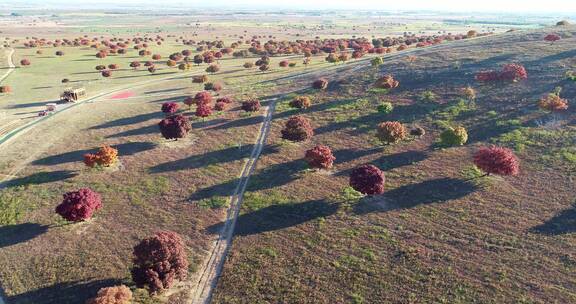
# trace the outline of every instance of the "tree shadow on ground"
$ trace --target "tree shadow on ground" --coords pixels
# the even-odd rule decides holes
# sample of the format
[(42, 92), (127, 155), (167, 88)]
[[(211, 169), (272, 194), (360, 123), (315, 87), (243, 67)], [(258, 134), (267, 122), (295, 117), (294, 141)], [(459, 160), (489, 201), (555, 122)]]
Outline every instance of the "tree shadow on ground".
[[(329, 203), (323, 200), (313, 200), (300, 203), (292, 203), (278, 204), (262, 208), (256, 211), (240, 215), (237, 219), (234, 235), (244, 236), (258, 234), (266, 232), (279, 230), (299, 225), (318, 218), (325, 217), (335, 214), (338, 208), (338, 204)], [(206, 228), (209, 232), (214, 234), (219, 233), (222, 228), (224, 223), (220, 223)]]
[(252, 125), (261, 123), (264, 119), (264, 117), (260, 115), (253, 115), (255, 116), (250, 116), (245, 118), (230, 120), (210, 128), (211, 129), (219, 130), (220, 129), (224, 129), (237, 128)]
[(418, 183), (402, 186), (386, 192), (383, 195), (362, 200), (354, 206), (354, 213), (360, 215), (375, 212), (379, 212), (402, 209), (407, 209), (422, 205), (436, 203), (442, 203), (447, 201), (461, 198), (476, 191), (479, 188), (471, 182), (453, 178), (439, 178)]
[[(306, 163), (301, 159), (299, 159), (283, 163), (272, 165), (258, 173), (250, 176), (249, 185), (248, 183), (246, 191), (256, 191), (265, 189), (269, 189), (281, 186), (297, 179), (297, 173), (306, 167)], [(198, 190), (189, 197), (188, 200), (200, 200), (215, 196), (228, 196), (232, 195), (238, 184), (241, 181), (238, 177), (224, 183), (211, 186)]]
[(154, 125), (145, 126), (113, 134), (106, 136), (106, 138), (113, 138), (124, 137), (142, 135), (146, 135), (156, 133), (160, 134), (159, 126), (156, 124), (152, 124)]
[[(222, 150), (212, 151), (198, 155), (193, 155), (186, 158), (160, 164), (149, 169), (151, 173), (159, 173), (193, 169), (214, 164), (219, 164), (243, 159), (249, 157), (255, 145), (251, 144), (239, 147), (230, 147)], [(279, 151), (276, 147), (272, 149), (266, 149), (263, 154), (275, 153)]]
[[(73, 151), (68, 152), (56, 155), (49, 156), (41, 159), (36, 160), (31, 163), (34, 165), (57, 165), (61, 164), (74, 162), (79, 161), (83, 161), (83, 155), (89, 153), (94, 153), (97, 151), (97, 147), (93, 149), (88, 149)], [(125, 156), (132, 155), (149, 150), (153, 149), (156, 145), (150, 142), (129, 142), (116, 145), (112, 145), (112, 147), (117, 149), (120, 157)]]
[[(384, 171), (386, 171), (405, 166), (410, 165), (425, 160), (429, 155), (425, 152), (419, 151), (407, 151), (383, 156), (370, 162), (372, 164)], [(354, 168), (338, 171), (334, 176), (344, 176), (349, 175)], [(380, 151), (380, 149), (371, 149), (373, 150)]]
[(389, 155), (385, 155), (371, 162), (382, 170), (389, 170), (409, 165), (425, 160), (428, 156), (427, 152), (419, 151), (412, 150), (399, 153)]
[(42, 288), (6, 298), (8, 303), (23, 303), (46, 304), (71, 304), (84, 303), (89, 299), (94, 297), (99, 289), (119, 285), (122, 281), (113, 279), (108, 279), (104, 280), (96, 280), (88, 282), (83, 282), (79, 281), (60, 283), (47, 287)]
[(148, 91), (144, 92), (144, 94), (149, 95), (151, 94), (164, 93), (177, 91), (187, 89), (187, 87), (179, 87), (181, 88), (176, 88), (166, 89), (156, 90)]
[(122, 118), (110, 121), (100, 125), (91, 127), (88, 129), (102, 129), (106, 128), (115, 127), (126, 126), (135, 124), (148, 121), (152, 119), (160, 119), (164, 118), (164, 114), (162, 112), (158, 111), (129, 117)]
[(25, 242), (34, 238), (48, 231), (48, 226), (35, 223), (23, 223), (12, 225), (0, 226), (0, 248), (6, 247), (17, 244)]
[(544, 223), (540, 225), (534, 227), (530, 229), (530, 232), (541, 234), (550, 235), (560, 235), (565, 234), (572, 233), (576, 232), (576, 204), (569, 209), (564, 210)]
[(23, 186), (36, 185), (48, 183), (65, 180), (76, 176), (78, 173), (68, 170), (58, 170), (60, 171), (41, 172), (35, 173), (31, 175), (24, 177), (13, 179), (6, 182), (6, 185), (9, 189), (10, 187)]
[(44, 106), (48, 103), (52, 102), (50, 101), (44, 101), (42, 102), (34, 102), (30, 103), (16, 104), (8, 106), (8, 108), (14, 109), (21, 108), (35, 107)]
[(335, 158), (334, 164), (336, 165), (341, 164), (357, 159), (370, 155), (383, 152), (381, 151), (383, 150), (379, 147), (375, 148), (362, 150), (352, 149), (343, 149), (332, 151)]

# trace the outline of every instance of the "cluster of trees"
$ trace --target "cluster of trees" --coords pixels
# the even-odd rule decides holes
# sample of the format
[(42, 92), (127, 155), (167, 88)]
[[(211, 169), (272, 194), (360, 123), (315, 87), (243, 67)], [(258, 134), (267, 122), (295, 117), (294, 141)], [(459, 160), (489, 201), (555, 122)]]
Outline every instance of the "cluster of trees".
[(500, 71), (496, 71), (492, 70), (478, 72), (475, 76), (475, 80), (483, 82), (506, 81), (517, 81), (527, 79), (528, 75), (526, 70), (523, 65), (517, 64), (512, 63), (504, 65)]

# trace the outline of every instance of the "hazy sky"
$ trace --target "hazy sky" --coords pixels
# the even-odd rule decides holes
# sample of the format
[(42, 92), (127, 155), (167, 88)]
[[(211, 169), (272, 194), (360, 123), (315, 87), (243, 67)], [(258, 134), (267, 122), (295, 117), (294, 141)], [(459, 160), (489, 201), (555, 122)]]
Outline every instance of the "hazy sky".
[(152, 4), (164, 6), (178, 6), (188, 8), (214, 6), (218, 6), (234, 8), (244, 8), (248, 9), (260, 7), (264, 8), (281, 7), (305, 9), (348, 9), (352, 8), (366, 10), (372, 9), (379, 10), (423, 10), (478, 11), (513, 12), (549, 12), (572, 13), (576, 12), (576, 0), (478, 0), (474, 1), (468, 0), (279, 0), (174, 0), (81, 0), (77, 1), (61, 0), (0, 0), (0, 4), (7, 4), (16, 2), (42, 5), (53, 4), (61, 4), (68, 5), (72, 3), (86, 5), (109, 3), (115, 6), (122, 5), (137, 5), (148, 6)]

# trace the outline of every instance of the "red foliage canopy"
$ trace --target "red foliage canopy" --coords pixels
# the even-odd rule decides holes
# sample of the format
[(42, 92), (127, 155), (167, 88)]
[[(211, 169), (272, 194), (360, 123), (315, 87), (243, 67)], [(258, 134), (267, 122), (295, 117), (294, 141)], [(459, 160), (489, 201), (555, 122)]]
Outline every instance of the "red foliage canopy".
[(257, 99), (250, 99), (250, 100), (243, 102), (241, 106), (242, 109), (247, 112), (255, 112), (259, 110), (261, 106), (260, 101)]
[(164, 119), (160, 121), (159, 126), (162, 136), (167, 139), (176, 139), (185, 137), (190, 130), (191, 130), (191, 126), (190, 122), (186, 116), (180, 115), (175, 115)]
[(561, 37), (559, 35), (555, 34), (551, 33), (553, 34), (549, 34), (545, 36), (544, 40), (549, 42), (553, 42), (552, 43), (561, 39)]
[(212, 113), (212, 109), (209, 103), (201, 103), (197, 105), (197, 106), (195, 114), (198, 117), (207, 117), (211, 115)]
[(305, 159), (308, 163), (310, 167), (316, 168), (327, 169), (332, 168), (333, 162), (336, 158), (334, 157), (330, 148), (326, 146), (322, 145), (318, 145), (311, 149), (306, 151), (305, 155)]
[(328, 80), (321, 78), (316, 80), (315, 80), (312, 85), (312, 86), (314, 89), (323, 90), (327, 88), (328, 86)]
[(302, 116), (294, 116), (290, 118), (286, 123), (285, 128), (281, 131), (282, 135), (282, 138), (293, 141), (303, 141), (308, 139), (312, 137), (314, 133), (311, 125), (308, 119)]
[(484, 147), (477, 151), (474, 156), (474, 164), (480, 169), (488, 174), (507, 175), (517, 175), (519, 171), (519, 162), (512, 150), (502, 147), (492, 146), (490, 147)]
[(167, 103), (163, 103), (161, 108), (162, 112), (168, 114), (172, 114), (178, 111), (179, 107), (179, 106), (177, 103), (173, 102), (165, 102)]
[(355, 169), (351, 172), (349, 183), (351, 187), (360, 192), (369, 195), (380, 194), (384, 192), (384, 188), (385, 178), (384, 173), (380, 169), (373, 165), (367, 164), (359, 167)]
[(154, 235), (144, 239), (137, 245), (133, 248), (133, 260), (134, 266), (131, 271), (133, 280), (138, 287), (148, 287), (150, 293), (155, 294), (171, 287), (175, 281), (186, 279), (189, 266), (183, 240), (177, 233), (169, 231), (160, 231)]
[(88, 188), (82, 188), (78, 190), (70, 192), (64, 194), (62, 203), (57, 206), (55, 211), (65, 219), (69, 221), (79, 222), (90, 218), (96, 210), (98, 210), (102, 205), (101, 198), (99, 194)]
[(195, 95), (194, 100), (196, 103), (196, 105), (204, 104), (209, 103), (212, 101), (212, 97), (210, 93), (208, 92), (202, 91), (204, 92), (200, 92)]

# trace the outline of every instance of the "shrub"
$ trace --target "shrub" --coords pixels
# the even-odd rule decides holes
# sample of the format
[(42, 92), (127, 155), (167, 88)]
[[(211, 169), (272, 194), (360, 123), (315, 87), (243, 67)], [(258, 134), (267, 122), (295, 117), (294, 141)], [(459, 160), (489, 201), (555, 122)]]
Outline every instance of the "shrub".
[(138, 61), (134, 61), (130, 63), (130, 67), (134, 68), (135, 69), (136, 69), (141, 66), (141, 63)]
[(211, 90), (215, 92), (217, 92), (221, 91), (223, 87), (221, 83), (217, 82), (216, 83), (208, 82), (204, 84), (204, 90), (208, 91)]
[(0, 93), (8, 93), (12, 92), (12, 88), (9, 86), (0, 86)]
[(101, 166), (108, 167), (112, 165), (117, 162), (118, 158), (118, 153), (117, 149), (115, 149), (109, 146), (103, 146), (94, 154), (88, 153), (83, 156), (85, 165), (92, 168), (96, 166), (96, 165)]
[(108, 70), (103, 70), (101, 73), (102, 76), (106, 78), (108, 78), (112, 76), (112, 71)]
[(196, 109), (195, 116), (200, 117), (207, 117), (211, 115), (212, 113), (212, 109), (209, 103), (202, 103), (198, 104)]
[(99, 194), (88, 188), (82, 188), (78, 190), (70, 192), (64, 194), (62, 203), (57, 206), (55, 211), (66, 220), (76, 222), (83, 221), (89, 219), (93, 214), (97, 210), (102, 206), (101, 196)]
[(160, 231), (154, 235), (144, 239), (137, 245), (133, 249), (133, 267), (131, 271), (133, 281), (135, 282), (137, 287), (147, 287), (151, 294), (159, 293), (169, 288), (178, 280), (182, 280), (186, 279), (189, 266), (183, 240), (177, 233), (169, 231)]
[(323, 90), (327, 89), (328, 85), (328, 80), (321, 78), (316, 80), (312, 83), (312, 87), (315, 89), (319, 90)]
[(305, 159), (308, 163), (309, 166), (313, 168), (328, 169), (333, 166), (333, 162), (336, 158), (334, 157), (330, 148), (326, 146), (322, 145), (318, 145), (311, 149), (306, 151), (305, 155)]
[(219, 111), (224, 111), (226, 107), (227, 103), (221, 101), (217, 101), (214, 107), (214, 110)]
[(468, 136), (466, 129), (462, 127), (458, 127), (454, 128), (449, 128), (442, 132), (440, 136), (442, 144), (449, 146), (462, 145), (463, 145), (467, 142)]
[(517, 64), (507, 64), (505, 65), (504, 65), (500, 74), (500, 78), (504, 80), (515, 81), (521, 80), (523, 79), (527, 79), (527, 73), (523, 65)]
[(475, 79), (482, 82), (505, 81), (513, 81), (515, 82), (519, 80), (527, 79), (527, 73), (523, 65), (517, 64), (507, 64), (502, 67), (501, 72), (495, 71), (481, 71), (475, 75)]
[(252, 68), (254, 67), (254, 63), (250, 62), (245, 62), (243, 65), (243, 67), (247, 69)]
[(113, 70), (115, 70), (119, 68), (119, 65), (117, 64), (109, 64), (108, 67), (108, 69)]
[(177, 139), (185, 137), (191, 129), (191, 124), (187, 117), (180, 115), (175, 115), (164, 119), (160, 121), (159, 126), (162, 136), (167, 139)]
[(559, 95), (551, 93), (541, 98), (538, 103), (539, 108), (546, 111), (553, 112), (557, 112), (561, 111), (569, 109), (568, 108), (568, 102), (567, 100), (560, 97)]
[(289, 118), (285, 125), (285, 128), (281, 132), (282, 138), (293, 141), (304, 141), (312, 137), (314, 133), (311, 125), (308, 119), (302, 116), (295, 116), (290, 118)]
[(61, 83), (68, 83), (70, 80), (66, 78), (65, 78), (61, 80)]
[(425, 135), (425, 129), (421, 127), (416, 127), (410, 130), (410, 135), (414, 136), (421, 137)]
[(355, 190), (361, 193), (368, 195), (382, 194), (384, 191), (385, 178), (384, 174), (380, 169), (373, 165), (367, 164), (359, 167), (353, 170), (350, 175), (349, 185)]
[(250, 100), (243, 102), (241, 106), (241, 109), (247, 112), (254, 112), (259, 111), (259, 110), (261, 106), (260, 101), (257, 99), (250, 99)]
[(570, 25), (570, 21), (569, 23), (567, 20), (563, 20), (558, 22), (557, 21), (556, 26), (566, 26)]
[(384, 102), (379, 105), (378, 104), (377, 110), (379, 113), (386, 114), (390, 114), (393, 110), (394, 108), (392, 103), (390, 102)]
[(269, 65), (265, 64), (263, 64), (259, 66), (259, 70), (263, 72), (269, 70)]
[(161, 55), (157, 54), (154, 54), (152, 57), (153, 60), (160, 60), (162, 58)]
[(217, 104), (219, 102), (223, 102), (227, 104), (229, 104), (233, 102), (232, 98), (230, 97), (221, 97), (216, 100)]
[(297, 96), (299, 97), (295, 97), (289, 104), (291, 107), (296, 108), (305, 109), (311, 106), (311, 99), (307, 96)]
[(110, 287), (103, 288), (99, 290), (95, 298), (88, 300), (85, 304), (129, 304), (132, 299), (132, 294), (131, 290), (127, 287), (123, 285), (118, 286)]
[(20, 62), (21, 65), (24, 66), (29, 66), (31, 64), (30, 60), (26, 59), (22, 59)]
[(370, 60), (371, 64), (373, 67), (377, 67), (383, 64), (384, 62), (382, 57), (376, 57)]
[(177, 112), (179, 108), (179, 106), (177, 103), (173, 102), (165, 102), (167, 103), (163, 103), (161, 109), (163, 113), (168, 114), (172, 114)]
[(197, 93), (194, 97), (194, 100), (197, 106), (198, 105), (208, 103), (209, 103), (212, 101), (212, 97), (210, 93), (205, 91)]
[(148, 67), (148, 72), (153, 73), (157, 72), (156, 71), (156, 70), (155, 66), (152, 66)]
[(193, 97), (188, 96), (188, 97), (185, 98), (183, 102), (186, 106), (187, 105), (190, 109), (192, 105), (196, 103)]
[(544, 41), (551, 42), (551, 45), (552, 44), (557, 41), (561, 39), (561, 37), (559, 35), (555, 34), (549, 34), (544, 37)]
[(217, 65), (213, 64), (214, 65), (211, 65), (206, 68), (206, 72), (211, 73), (215, 73), (219, 71), (220, 69), (221, 68)]
[(196, 75), (198, 76), (193, 76), (192, 81), (194, 83), (204, 83), (208, 81), (208, 76), (206, 75)]
[(289, 65), (289, 61), (285, 60), (283, 60), (279, 62), (279, 66), (282, 67), (288, 67)]
[(387, 143), (394, 143), (398, 142), (402, 140), (406, 137), (406, 130), (404, 126), (400, 122), (396, 121), (388, 121), (379, 124), (377, 130), (377, 136), (380, 141)]
[(471, 101), (476, 99), (476, 91), (471, 87), (469, 86), (462, 89), (462, 93), (463, 97)]
[(62, 51), (56, 51), (55, 55), (58, 56), (64, 56), (64, 52)]
[(389, 75), (385, 75), (377, 80), (375, 83), (375, 87), (380, 88), (387, 89), (391, 89), (395, 88), (399, 86), (399, 82), (394, 79), (393, 76)]
[(505, 175), (517, 175), (519, 171), (519, 163), (517, 158), (511, 149), (494, 146), (490, 147), (484, 147), (478, 150), (474, 155), (474, 164), (488, 175), (490, 174)]

